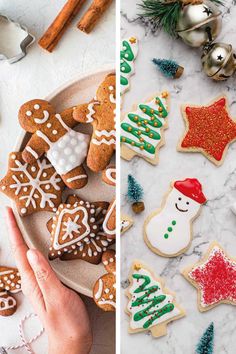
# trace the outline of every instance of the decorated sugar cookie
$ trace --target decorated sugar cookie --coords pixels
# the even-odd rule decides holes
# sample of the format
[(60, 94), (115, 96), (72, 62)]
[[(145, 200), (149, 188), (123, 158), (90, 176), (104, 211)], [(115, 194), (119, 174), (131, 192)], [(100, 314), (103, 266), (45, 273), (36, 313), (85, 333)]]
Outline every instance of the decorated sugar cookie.
[(77, 196), (69, 196), (65, 204), (61, 204), (58, 209), (55, 216), (48, 222), (47, 227), (51, 234), (51, 245), (49, 249), (49, 259), (59, 258), (63, 260), (81, 259), (90, 263), (95, 264), (100, 263), (103, 252), (105, 252), (108, 247), (114, 243), (113, 239), (108, 238), (106, 234), (100, 229), (103, 222), (109, 203), (105, 202), (98, 202), (90, 203), (83, 200)]
[(104, 170), (108, 165), (114, 153), (116, 146), (116, 78), (115, 74), (109, 74), (100, 85), (97, 91), (95, 98), (88, 103), (78, 105), (74, 110), (73, 116), (76, 121), (83, 123), (87, 123), (91, 124), (93, 128), (93, 132), (89, 147), (87, 158), (87, 165), (92, 171), (96, 172)]
[(13, 315), (16, 312), (17, 308), (17, 303), (15, 298), (11, 295), (10, 295), (5, 291), (0, 291), (0, 316), (4, 316), (5, 317)]
[(134, 62), (137, 56), (138, 52), (138, 41), (136, 37), (131, 37), (127, 39), (123, 39), (121, 43), (120, 60), (120, 91), (123, 96), (125, 92), (129, 90), (130, 86), (130, 78), (135, 72), (134, 66)]
[(178, 146), (177, 150), (184, 152), (200, 152), (207, 158), (216, 165), (220, 166), (223, 162), (227, 152), (229, 144), (236, 140), (236, 123), (230, 116), (228, 112), (227, 99), (222, 97), (217, 99), (208, 106), (183, 106), (182, 111), (186, 126), (186, 131)]
[(136, 155), (143, 158), (152, 164), (157, 164), (159, 159), (158, 154), (159, 149), (164, 145), (164, 129), (168, 129), (168, 120), (167, 120), (169, 109), (169, 96), (168, 92), (164, 92), (146, 102), (138, 104), (138, 106), (134, 108), (134, 110), (126, 114), (121, 124), (121, 155), (125, 160), (130, 160)]
[(144, 239), (149, 248), (154, 252), (163, 257), (174, 257), (186, 251), (189, 247), (192, 240), (192, 221), (199, 215), (202, 205), (207, 201), (205, 196), (202, 191), (202, 187), (200, 183), (197, 179), (192, 179), (188, 178), (182, 181), (176, 181), (171, 184), (171, 188), (167, 195), (165, 196), (160, 209), (158, 209), (149, 216), (145, 222), (144, 231)]
[(93, 296), (94, 300), (98, 307), (105, 311), (112, 312), (116, 311), (116, 255), (114, 250), (107, 250), (102, 257), (102, 261), (107, 273), (98, 279), (94, 286), (93, 291)]
[(129, 333), (135, 333), (150, 330), (154, 338), (155, 337), (160, 337), (167, 334), (167, 324), (172, 321), (179, 319), (185, 315), (184, 310), (176, 303), (175, 294), (166, 289), (162, 279), (156, 277), (154, 273), (138, 261), (135, 261), (131, 268), (129, 279), (131, 284), (126, 293), (129, 300), (126, 310), (130, 317), (129, 328)]
[(48, 160), (42, 157), (31, 164), (31, 165), (25, 162), (21, 152), (14, 152), (9, 155), (8, 171), (5, 177), (0, 182), (0, 190), (15, 202), (19, 213), (22, 217), (40, 211), (56, 211), (58, 206), (61, 202), (62, 192), (65, 186), (61, 178)]
[(32, 164), (36, 162), (44, 153), (47, 153), (47, 157), (54, 167), (57, 172), (62, 178), (64, 182), (69, 188), (76, 189), (84, 187), (87, 182), (87, 174), (82, 164), (86, 158), (90, 140), (90, 136), (71, 129), (78, 124), (73, 118), (73, 108), (65, 110), (59, 114), (55, 112), (54, 107), (48, 102), (43, 100), (35, 99), (24, 104), (19, 111), (19, 122), (24, 130), (33, 134), (23, 151), (22, 155), (25, 162)]
[(120, 226), (120, 233), (123, 234), (131, 228), (134, 222), (132, 218), (130, 216), (126, 215), (121, 215)]
[(198, 305), (199, 311), (204, 312), (222, 303), (236, 305), (236, 259), (229, 257), (218, 243), (213, 242), (202, 260), (195, 264), (185, 269), (182, 273), (187, 280), (198, 289)]

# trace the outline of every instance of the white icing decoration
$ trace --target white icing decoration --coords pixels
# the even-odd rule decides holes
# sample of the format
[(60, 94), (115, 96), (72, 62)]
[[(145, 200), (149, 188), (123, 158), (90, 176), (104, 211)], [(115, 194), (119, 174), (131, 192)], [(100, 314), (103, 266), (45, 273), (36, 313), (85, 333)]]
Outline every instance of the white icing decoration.
[[(104, 285), (102, 280), (100, 277), (99, 282), (99, 284), (97, 293), (95, 294), (95, 298), (96, 300), (101, 299), (98, 302), (99, 305), (110, 305), (114, 307), (115, 308), (116, 308), (116, 304), (115, 302), (110, 300), (106, 300), (103, 298), (101, 298), (103, 291), (103, 289)], [(106, 292), (107, 288), (106, 290), (105, 288), (105, 294)], [(108, 291), (109, 293), (109, 288)]]
[(127, 228), (130, 226), (130, 222), (127, 220), (121, 220), (120, 229), (121, 233), (122, 232)]
[[(174, 187), (173, 188), (166, 198), (164, 207), (150, 218), (150, 219), (146, 225), (145, 232), (147, 238), (152, 247), (156, 249), (160, 253), (170, 256), (174, 256), (176, 254), (181, 252), (186, 249), (191, 241), (191, 232), (192, 222), (198, 213), (201, 206), (202, 205), (191, 199), (181, 193)], [(168, 230), (169, 226), (173, 229), (170, 233)], [(175, 225), (171, 224), (173, 220), (177, 223)], [(163, 237), (168, 233), (168, 238)], [(186, 210), (184, 212), (179, 210)]]
[[(100, 145), (104, 143), (104, 144), (108, 145), (112, 145), (116, 143), (115, 136), (115, 130), (108, 131), (104, 130), (98, 131), (100, 130), (95, 130), (94, 134), (95, 134), (96, 137), (101, 138), (102, 136), (102, 140), (98, 140), (97, 138), (93, 138), (92, 141), (92, 143), (96, 145)], [(110, 140), (106, 139), (108, 138), (112, 138)]]
[[(126, 131), (122, 127), (122, 123), (126, 123), (135, 128), (141, 130), (139, 131), (145, 132), (145, 128), (141, 126), (136, 125), (138, 124), (127, 117), (129, 113), (136, 114), (141, 117), (150, 121), (150, 117), (146, 115), (140, 108), (140, 105), (146, 105), (155, 110), (158, 110), (159, 104), (160, 103), (156, 103), (156, 97), (151, 101), (147, 102), (138, 104), (138, 110), (127, 113), (121, 123), (121, 136), (132, 140), (135, 142), (140, 143), (140, 136), (138, 137)], [(148, 125), (146, 126), (153, 130), (162, 137), (158, 140), (153, 139), (146, 135), (144, 136), (144, 140), (154, 146), (155, 150), (159, 144), (162, 144), (163, 140), (163, 129), (167, 128), (167, 117), (165, 118), (158, 116), (158, 120), (162, 123), (162, 127), (156, 127)], [(134, 151), (138, 154), (149, 159), (155, 159), (156, 154), (150, 153), (144, 149), (142, 151), (140, 148), (124, 142), (121, 143), (124, 144), (130, 149)], [(159, 96), (157, 97), (168, 112), (167, 101)]]
[[(27, 169), (28, 165), (27, 163), (23, 163), (18, 160), (15, 160), (16, 167), (10, 169), (14, 172), (22, 172), (27, 179), (27, 182), (20, 182), (18, 178), (14, 173), (11, 178), (16, 182), (10, 185), (10, 189), (15, 189), (15, 195), (18, 196), (21, 191), (22, 191), (24, 187), (29, 187), (29, 194), (22, 195), (19, 199), (21, 201), (25, 200), (25, 206), (26, 210), (31, 204), (34, 209), (38, 208), (35, 199), (35, 191), (41, 196), (40, 204), (40, 208), (43, 209), (48, 205), (52, 208), (54, 207), (53, 199), (57, 199), (57, 195), (51, 193), (47, 193), (42, 187), (48, 184), (52, 186), (56, 192), (60, 190), (58, 183), (62, 180), (58, 177), (56, 172), (48, 179), (41, 180), (41, 176), (45, 170), (52, 168), (52, 165), (48, 163), (45, 159), (41, 160), (37, 160), (36, 162), (38, 169), (37, 173), (35, 177), (32, 176)], [(33, 166), (36, 170), (35, 166)]]
[(34, 107), (35, 110), (39, 110), (40, 109), (40, 105), (39, 104), (35, 104)]
[[(144, 317), (144, 318), (138, 321), (133, 320), (135, 314), (144, 308), (138, 306), (132, 307), (132, 302), (144, 295), (145, 295), (145, 290), (137, 293), (135, 293), (136, 289), (140, 287), (144, 280), (139, 280), (132, 278), (132, 284), (130, 288), (129, 287), (129, 292), (132, 296), (132, 298), (129, 302), (127, 308), (131, 315), (130, 318), (130, 327), (135, 330), (136, 329), (142, 329), (144, 324), (152, 315)], [(148, 298), (148, 302), (155, 297), (165, 294), (166, 296), (165, 300), (158, 304), (157, 304), (152, 308), (153, 312), (164, 307), (168, 302), (173, 303), (174, 299), (172, 295), (163, 293), (162, 285), (158, 281), (154, 280), (152, 274), (145, 269), (141, 268), (139, 271), (134, 270), (132, 274), (139, 274), (144, 275), (149, 277), (151, 281), (148, 285), (148, 289), (153, 286), (158, 286), (159, 289), (152, 294)], [(172, 319), (177, 316), (181, 313), (179, 309), (175, 305), (172, 311), (165, 314), (155, 320), (149, 328), (153, 327), (166, 321)], [(145, 305), (148, 306), (148, 304)]]
[[(130, 87), (130, 83), (129, 80), (131, 76), (135, 73), (134, 64), (134, 60), (136, 59), (138, 52), (138, 41), (136, 38), (136, 43), (130, 43), (129, 39), (130, 38), (122, 40), (121, 45), (121, 50), (125, 50), (126, 49), (123, 45), (124, 41), (125, 41), (129, 42), (129, 44), (134, 55), (134, 57), (133, 61), (129, 61), (128, 63), (131, 68), (131, 70), (129, 73), (125, 73), (123, 72), (125, 69), (122, 70), (122, 65), (121, 68), (122, 76), (124, 76), (128, 81), (128, 85), (124, 85), (120, 84), (120, 91), (122, 96)], [(124, 62), (123, 58), (122, 60), (121, 58), (121, 63)]]
[(69, 183), (79, 179), (83, 179), (88, 177), (86, 176), (88, 175), (82, 174), (81, 175), (72, 177), (67, 179), (67, 183)]
[(31, 111), (27, 111), (26, 114), (28, 117), (32, 116), (32, 112)]
[(108, 228), (107, 224), (110, 218), (110, 217), (116, 206), (116, 201), (115, 199), (110, 209), (107, 213), (104, 220), (103, 224), (103, 228), (104, 232), (108, 235), (114, 235), (116, 231), (116, 227), (112, 230), (108, 229)]
[(107, 178), (111, 183), (116, 184), (116, 179), (112, 177), (112, 174), (116, 174), (116, 169), (114, 168), (107, 168), (105, 172), (105, 174)]
[[(53, 248), (56, 250), (59, 250), (72, 245), (73, 244), (85, 238), (90, 232), (90, 227), (88, 223), (88, 214), (87, 209), (81, 206), (77, 207), (72, 209), (68, 209), (66, 208), (61, 211), (59, 217), (58, 216), (57, 226), (55, 232), (53, 244)], [(59, 243), (59, 240), (61, 228), (61, 223), (66, 228), (62, 229), (66, 233), (62, 236), (62, 240), (66, 240), (68, 237), (69, 239), (70, 240), (62, 244)], [(69, 218), (67, 222), (63, 223), (63, 216), (66, 214), (71, 214), (71, 215), (75, 214), (75, 218), (76, 221), (71, 221), (73, 220)], [(83, 212), (83, 216), (82, 220), (79, 220), (79, 216), (80, 215), (76, 215), (77, 211), (81, 211)], [(81, 225), (85, 225), (85, 230), (83, 234), (80, 234), (80, 231)], [(78, 237), (74, 238), (74, 236), (72, 233), (78, 233)], [(80, 225), (77, 224), (78, 220), (80, 224)]]
[(26, 148), (26, 152), (27, 151), (36, 159), (40, 158), (39, 157), (39, 156), (36, 151), (31, 148), (30, 146), (26, 146), (25, 150)]
[(86, 123), (90, 123), (94, 121), (93, 114), (95, 113), (94, 106), (94, 105), (98, 105), (101, 103), (97, 102), (93, 102), (89, 104), (87, 108), (88, 108), (89, 112), (86, 116), (87, 120), (86, 119)]
[[(0, 314), (2, 310), (3, 311), (4, 311), (12, 309), (16, 307), (16, 301), (13, 297), (8, 295), (7, 292), (1, 292), (0, 295), (0, 305), (1, 303), (0, 310)], [(10, 300), (13, 303), (11, 304), (10, 305)], [(8, 297), (3, 297), (3, 296), (7, 296)], [(3, 307), (2, 305), (3, 303)]]
[(44, 110), (43, 112), (44, 116), (43, 118), (34, 118), (35, 123), (39, 124), (43, 124), (49, 119), (49, 115), (50, 116), (48, 111)]

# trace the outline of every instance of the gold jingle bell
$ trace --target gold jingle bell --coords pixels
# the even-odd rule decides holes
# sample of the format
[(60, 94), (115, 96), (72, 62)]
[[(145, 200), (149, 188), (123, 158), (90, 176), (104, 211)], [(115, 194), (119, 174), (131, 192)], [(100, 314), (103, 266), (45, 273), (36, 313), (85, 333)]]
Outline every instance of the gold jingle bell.
[(227, 79), (232, 76), (236, 69), (236, 56), (232, 49), (232, 45), (223, 43), (214, 43), (205, 47), (203, 51), (202, 60), (203, 69), (207, 76), (211, 77), (213, 79), (218, 81)]
[(180, 16), (178, 22), (176, 30), (178, 34), (187, 45), (194, 47), (199, 47), (207, 43), (213, 41), (217, 37), (221, 30), (221, 22), (222, 24), (221, 11), (215, 5), (210, 2), (206, 0), (202, 3), (198, 4), (191, 4), (184, 6), (180, 12)]

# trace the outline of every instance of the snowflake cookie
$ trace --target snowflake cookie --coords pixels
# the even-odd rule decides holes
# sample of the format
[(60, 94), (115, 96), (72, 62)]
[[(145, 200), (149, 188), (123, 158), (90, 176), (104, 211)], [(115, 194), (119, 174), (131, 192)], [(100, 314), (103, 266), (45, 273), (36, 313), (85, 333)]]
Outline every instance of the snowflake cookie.
[(198, 305), (199, 311), (204, 312), (222, 303), (228, 303), (226, 304), (236, 305), (236, 259), (229, 257), (217, 242), (213, 242), (202, 260), (195, 264), (183, 270), (182, 274), (191, 284), (197, 288), (198, 292)]
[(93, 291), (93, 297), (95, 302), (102, 310), (112, 312), (116, 310), (116, 254), (114, 250), (107, 250), (102, 257), (102, 262), (107, 272), (107, 273), (98, 279), (94, 286)]
[(76, 131), (72, 129), (78, 124), (73, 118), (73, 108), (65, 110), (59, 114), (55, 112), (54, 108), (48, 101), (36, 99), (27, 102), (19, 109), (19, 122), (24, 130), (33, 134), (24, 149), (22, 154), (24, 161), (32, 164), (45, 153), (47, 153), (47, 157), (63, 180), (66, 185), (72, 189), (78, 189), (84, 187), (88, 180), (86, 171), (82, 165), (86, 158), (90, 140), (90, 136)]
[(103, 252), (106, 251), (107, 247), (113, 244), (115, 242), (106, 236), (104, 232), (102, 232), (101, 228), (109, 203), (105, 202), (99, 202), (89, 203), (76, 196), (69, 196), (65, 204), (61, 204), (58, 209), (55, 216), (49, 221), (47, 225), (51, 235), (51, 245), (49, 251), (49, 259), (54, 259), (59, 257), (61, 260), (82, 259), (90, 263), (95, 264), (100, 263)]
[(24, 161), (21, 152), (12, 152), (9, 157), (8, 170), (7, 174), (0, 182), (0, 190), (10, 198), (15, 201), (18, 211), (21, 216), (25, 216), (40, 211), (56, 211), (58, 206), (61, 202), (62, 191), (64, 188), (64, 183), (51, 164), (46, 158), (41, 158), (30, 165)]
[(92, 171), (96, 172), (104, 170), (110, 162), (111, 159), (116, 147), (116, 134), (115, 130), (116, 116), (116, 78), (115, 74), (109, 74), (100, 85), (97, 91), (95, 98), (88, 103), (79, 105), (75, 108), (73, 116), (76, 121), (83, 123), (90, 123), (93, 127), (93, 133), (89, 148), (87, 159), (87, 165)]
[(175, 294), (166, 289), (162, 279), (156, 277), (152, 271), (138, 261), (135, 261), (131, 268), (129, 279), (131, 284), (126, 293), (129, 300), (126, 311), (130, 317), (129, 330), (130, 333), (135, 333), (150, 330), (154, 337), (159, 337), (167, 334), (167, 324), (172, 321), (179, 319), (185, 315), (184, 310), (176, 303)]

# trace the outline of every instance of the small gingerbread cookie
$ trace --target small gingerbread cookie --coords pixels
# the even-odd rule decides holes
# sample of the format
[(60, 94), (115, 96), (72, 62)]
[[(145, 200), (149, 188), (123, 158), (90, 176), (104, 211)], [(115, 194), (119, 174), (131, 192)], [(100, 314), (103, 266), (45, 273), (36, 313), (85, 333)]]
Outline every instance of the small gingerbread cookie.
[(83, 123), (91, 123), (93, 127), (93, 133), (89, 148), (87, 159), (87, 164), (90, 169), (95, 172), (101, 171), (105, 169), (109, 163), (116, 147), (115, 129), (116, 109), (116, 78), (115, 74), (109, 74), (100, 85), (97, 91), (96, 96), (92, 101), (87, 104), (78, 105), (74, 110), (73, 118), (77, 121)]
[(228, 106), (226, 97), (220, 97), (208, 106), (192, 106), (186, 105), (182, 107), (182, 112), (186, 127), (186, 130), (178, 145), (177, 150), (183, 152), (200, 152), (207, 158), (216, 165), (219, 166), (223, 163), (230, 143), (236, 140), (236, 123), (230, 116), (228, 112)]
[(130, 286), (127, 290), (126, 295), (129, 299), (126, 311), (130, 317), (129, 328), (129, 333), (136, 333), (150, 330), (154, 338), (155, 337), (160, 337), (167, 334), (167, 326), (169, 322), (179, 319), (185, 315), (185, 311), (178, 305), (175, 299), (175, 294), (166, 289), (163, 281), (161, 278), (157, 278), (153, 272), (139, 261), (134, 261), (129, 276)]
[(198, 291), (198, 307), (200, 312), (205, 312), (222, 303), (236, 305), (236, 259), (229, 257), (217, 242), (213, 242), (202, 260), (191, 266), (183, 270), (182, 274)]
[(110, 165), (112, 166), (108, 166), (102, 173), (102, 179), (105, 183), (109, 185), (114, 186), (116, 185), (116, 169), (114, 165)]
[(131, 37), (127, 39), (123, 39), (121, 43), (120, 58), (120, 87), (121, 97), (125, 92), (129, 90), (130, 86), (130, 77), (135, 73), (134, 66), (134, 62), (137, 56), (138, 52), (138, 41), (136, 37)]
[(21, 278), (18, 269), (14, 268), (0, 266), (0, 291), (7, 291), (11, 293), (16, 293), (20, 291), (21, 291)]
[(7, 293), (6, 291), (0, 291), (0, 316), (4, 316), (5, 317), (13, 315), (16, 311), (17, 309), (17, 303), (15, 298)]
[(144, 239), (149, 248), (154, 252), (163, 257), (175, 257), (185, 252), (190, 246), (192, 239), (192, 223), (200, 213), (202, 205), (206, 203), (207, 200), (202, 191), (202, 187), (200, 183), (197, 179), (192, 179), (188, 178), (182, 181), (176, 181), (171, 184), (171, 188), (167, 195), (164, 198), (160, 209), (155, 210), (147, 219), (144, 226)]
[(84, 187), (87, 182), (87, 174), (82, 164), (86, 158), (90, 139), (89, 135), (84, 134), (71, 129), (78, 124), (73, 118), (73, 108), (68, 109), (58, 114), (50, 103), (44, 100), (35, 99), (25, 103), (19, 110), (19, 121), (23, 129), (32, 135), (23, 151), (22, 155), (25, 162), (32, 164), (37, 160), (45, 153), (47, 153), (47, 157), (63, 180), (66, 185), (72, 189), (78, 189)]
[(130, 216), (126, 215), (121, 215), (120, 226), (120, 233), (123, 234), (127, 231), (132, 227), (134, 222), (132, 218)]
[(114, 312), (116, 309), (116, 256), (114, 250), (107, 250), (102, 257), (102, 261), (107, 273), (97, 280), (94, 286), (93, 291), (93, 296), (94, 300), (98, 307), (105, 311)]
[(15, 202), (19, 213), (22, 217), (40, 211), (56, 211), (58, 206), (61, 202), (62, 192), (65, 186), (61, 178), (49, 161), (45, 158), (41, 158), (37, 160), (30, 165), (24, 161), (21, 152), (12, 152), (9, 157), (8, 170), (7, 174), (0, 182), (0, 190)]
[(159, 159), (158, 155), (159, 149), (165, 144), (164, 135), (164, 130), (168, 128), (168, 120), (167, 120), (169, 109), (169, 96), (168, 92), (163, 92), (161, 94), (144, 103), (141, 103), (130, 112), (126, 114), (121, 124), (121, 157), (127, 160), (131, 160), (135, 156), (140, 156), (152, 164), (157, 164)]

